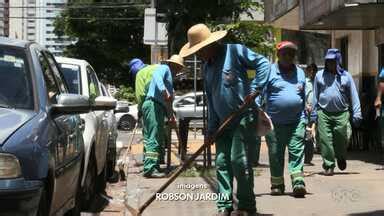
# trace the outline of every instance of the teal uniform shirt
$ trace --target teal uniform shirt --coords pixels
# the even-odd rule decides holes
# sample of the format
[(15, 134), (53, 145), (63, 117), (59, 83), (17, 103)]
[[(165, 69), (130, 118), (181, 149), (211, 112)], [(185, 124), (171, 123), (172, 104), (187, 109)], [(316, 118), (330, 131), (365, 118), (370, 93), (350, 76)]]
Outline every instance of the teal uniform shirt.
[[(263, 56), (256, 53), (244, 46), (239, 44), (224, 44), (215, 58), (207, 62), (205, 62), (203, 70), (208, 102), (208, 134), (211, 134), (216, 131), (225, 118), (233, 112), (237, 111), (240, 105), (242, 105), (245, 97), (251, 93), (259, 89), (263, 89), (266, 82), (267, 82), (270, 71), (270, 65), (268, 60)], [(250, 80), (247, 75), (247, 70), (256, 70), (256, 74), (253, 80)]]

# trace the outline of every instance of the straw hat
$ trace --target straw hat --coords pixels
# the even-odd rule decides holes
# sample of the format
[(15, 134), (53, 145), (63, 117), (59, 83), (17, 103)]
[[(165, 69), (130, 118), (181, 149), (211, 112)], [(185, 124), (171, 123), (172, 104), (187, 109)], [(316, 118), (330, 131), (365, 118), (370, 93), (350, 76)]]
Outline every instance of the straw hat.
[(179, 55), (172, 55), (170, 59), (166, 60), (166, 62), (173, 63), (178, 65), (182, 67), (184, 67), (186, 66), (182, 63), (184, 62), (182, 57)]
[(188, 38), (188, 43), (184, 45), (180, 51), (179, 55), (182, 57), (185, 57), (193, 54), (202, 48), (206, 46), (223, 38), (227, 35), (227, 31), (221, 31), (211, 32), (207, 26), (203, 24), (196, 24), (189, 29), (187, 34)]

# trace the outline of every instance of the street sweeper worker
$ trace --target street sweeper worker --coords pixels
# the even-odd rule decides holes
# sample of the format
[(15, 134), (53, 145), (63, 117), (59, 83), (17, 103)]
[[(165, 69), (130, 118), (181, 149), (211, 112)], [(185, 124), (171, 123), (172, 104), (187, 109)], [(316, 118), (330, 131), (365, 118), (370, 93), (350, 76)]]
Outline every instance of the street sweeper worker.
[(335, 157), (337, 160), (337, 165), (340, 170), (345, 170), (347, 165), (346, 161), (347, 147), (351, 135), (350, 112), (352, 115), (352, 122), (355, 127), (358, 127), (362, 119), (359, 96), (353, 79), (350, 73), (342, 68), (341, 55), (339, 49), (328, 49), (325, 59), (325, 68), (316, 74), (314, 82), (314, 94), (313, 105), (317, 112), (318, 142), (321, 147), (321, 152), (323, 159), (323, 168), (325, 171), (325, 175), (330, 176), (334, 174), (335, 162)]
[(178, 55), (174, 55), (163, 64), (145, 65), (140, 59), (133, 59), (129, 64), (131, 76), (135, 77), (135, 91), (138, 104), (138, 108), (141, 113), (143, 121), (144, 153), (144, 169), (143, 176), (149, 178), (158, 178), (165, 177), (165, 173), (160, 171), (159, 161), (160, 155), (162, 152), (162, 146), (164, 146), (164, 118), (173, 119), (172, 116), (173, 84), (172, 74), (176, 74), (184, 67), (182, 58)]
[(269, 158), (271, 178), (271, 195), (281, 195), (285, 193), (284, 171), (285, 149), (288, 148), (289, 157), (288, 160), (288, 168), (291, 178), (293, 193), (294, 197), (303, 197), (306, 193), (303, 173), (304, 155), (304, 138), (306, 122), (304, 117), (305, 103), (305, 74), (303, 70), (294, 64), (295, 57), (298, 47), (293, 43), (289, 41), (281, 41), (277, 46), (277, 50), (278, 62), (272, 65), (270, 75), (264, 91), (266, 99), (267, 114), (272, 118), (274, 129), (266, 137), (269, 153)]
[[(213, 134), (230, 114), (237, 111), (240, 105), (253, 101), (253, 98), (248, 96), (253, 92), (264, 87), (268, 77), (270, 69), (269, 61), (264, 56), (257, 54), (243, 45), (237, 44), (223, 44), (218, 41), (226, 36), (227, 31), (221, 31), (211, 32), (207, 26), (203, 24), (198, 24), (191, 27), (188, 31), (188, 43), (184, 45), (180, 51), (180, 55), (184, 57), (196, 54), (203, 62), (203, 74), (208, 103), (208, 136)], [(254, 184), (253, 180), (254, 178), (252, 166), (255, 154), (256, 126), (256, 121), (257, 113), (244, 112), (235, 121), (231, 123), (216, 141), (216, 165), (218, 185), (218, 193), (226, 195), (230, 198), (217, 200), (218, 216), (227, 216), (256, 215), (256, 210), (255, 195), (253, 191)], [(238, 209), (234, 211), (232, 198), (233, 190), (233, 176), (237, 181), (237, 189)], [(256, 75), (252, 81), (247, 76), (247, 69), (256, 70)]]

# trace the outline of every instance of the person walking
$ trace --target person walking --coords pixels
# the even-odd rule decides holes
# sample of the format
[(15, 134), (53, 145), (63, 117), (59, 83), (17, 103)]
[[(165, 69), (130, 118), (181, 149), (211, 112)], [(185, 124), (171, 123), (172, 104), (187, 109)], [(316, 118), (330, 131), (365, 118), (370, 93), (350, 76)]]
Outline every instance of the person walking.
[(271, 73), (264, 91), (266, 96), (266, 106), (267, 113), (271, 118), (274, 128), (274, 130), (267, 134), (266, 139), (269, 151), (269, 158), (271, 178), (271, 195), (281, 195), (285, 193), (284, 172), (285, 149), (288, 148), (288, 167), (291, 178), (293, 193), (294, 197), (302, 197), (306, 195), (306, 190), (303, 173), (304, 153), (305, 118), (304, 119), (305, 99), (305, 75), (303, 70), (294, 64), (295, 57), (298, 47), (293, 43), (289, 41), (282, 41), (277, 46), (277, 50), (278, 62), (271, 66)]
[[(212, 140), (211, 136), (231, 113), (236, 112), (240, 104), (253, 102), (253, 98), (248, 95), (263, 88), (268, 78), (270, 67), (269, 61), (265, 57), (254, 52), (245, 46), (238, 44), (223, 44), (218, 42), (227, 35), (227, 31), (221, 31), (211, 32), (205, 24), (198, 24), (191, 27), (188, 31), (188, 43), (181, 48), (180, 55), (184, 57), (195, 54), (204, 62), (203, 73), (208, 102), (208, 136), (207, 140)], [(229, 199), (221, 199), (217, 200), (218, 216), (233, 216), (256, 215), (256, 210), (255, 195), (253, 191), (254, 183), (254, 177), (252, 167), (255, 155), (256, 125), (257, 112), (244, 112), (235, 121), (231, 123), (216, 141), (216, 168), (218, 184), (218, 192), (229, 197)], [(233, 211), (233, 203), (232, 199), (233, 189), (233, 178), (235, 177), (237, 181), (237, 189), (238, 209)], [(257, 70), (254, 79), (249, 79), (247, 75), (247, 69)]]
[(317, 113), (318, 141), (321, 147), (321, 152), (323, 159), (323, 167), (325, 176), (331, 176), (334, 174), (335, 162), (337, 158), (337, 165), (340, 170), (345, 170), (347, 166), (347, 146), (351, 136), (350, 113), (352, 114), (352, 123), (356, 128), (360, 125), (362, 118), (359, 96), (353, 79), (350, 73), (342, 68), (341, 61), (341, 52), (337, 49), (329, 49), (325, 57), (325, 68), (316, 74), (314, 82), (314, 93), (313, 106)]

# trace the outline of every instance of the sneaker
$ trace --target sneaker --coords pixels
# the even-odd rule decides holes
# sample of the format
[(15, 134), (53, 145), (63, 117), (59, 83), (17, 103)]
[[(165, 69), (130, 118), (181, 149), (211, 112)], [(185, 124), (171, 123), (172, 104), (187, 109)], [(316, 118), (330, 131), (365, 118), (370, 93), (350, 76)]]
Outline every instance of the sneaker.
[(279, 196), (284, 194), (285, 190), (283, 185), (281, 186), (275, 186), (271, 187), (271, 195), (274, 196)]
[(166, 174), (162, 172), (160, 172), (156, 169), (151, 173), (145, 173), (144, 176), (146, 178), (162, 178), (166, 177)]
[(217, 216), (230, 216), (231, 214), (231, 210), (227, 209), (222, 209), (218, 210), (218, 211), (216, 215)]
[(305, 196), (307, 192), (304, 184), (297, 184), (299, 185), (295, 185), (293, 188), (293, 196), (297, 198), (300, 198), (305, 197)]
[(324, 175), (327, 176), (333, 176), (334, 174), (334, 168), (327, 168), (326, 170), (325, 168)]
[(337, 163), (338, 167), (341, 171), (345, 170), (347, 166), (347, 163), (345, 159), (337, 159)]
[(232, 216), (256, 216), (257, 214), (255, 210), (254, 211), (238, 210), (234, 210), (236, 211), (231, 211), (233, 212), (229, 215)]

